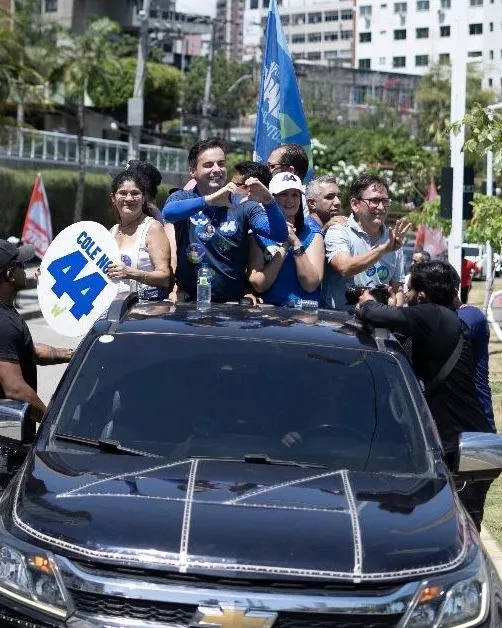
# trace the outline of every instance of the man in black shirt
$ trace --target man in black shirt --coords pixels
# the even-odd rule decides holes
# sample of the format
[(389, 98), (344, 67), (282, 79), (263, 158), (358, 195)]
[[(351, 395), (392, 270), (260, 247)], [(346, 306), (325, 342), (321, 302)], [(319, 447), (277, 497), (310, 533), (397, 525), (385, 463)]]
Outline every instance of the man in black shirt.
[(31, 418), (39, 422), (47, 409), (36, 393), (37, 383), (36, 364), (46, 365), (70, 362), (73, 352), (71, 348), (57, 348), (40, 344), (34, 345), (30, 332), (25, 322), (14, 307), (14, 300), (18, 291), (26, 287), (26, 276), (23, 265), (34, 256), (34, 248), (31, 244), (18, 247), (4, 240), (0, 240), (0, 397), (29, 402), (31, 409)]
[[(483, 411), (475, 388), (473, 354), (469, 340), (462, 323), (450, 307), (456, 290), (450, 265), (440, 261), (418, 263), (412, 267), (409, 286), (406, 298), (409, 307), (396, 307), (379, 304), (367, 291), (361, 296), (356, 312), (359, 318), (377, 327), (383, 327), (411, 339), (413, 367), (418, 377), (424, 383), (425, 395), (440, 435), (446, 455), (446, 462), (454, 472), (458, 464), (459, 435), (464, 431), (491, 432), (491, 427)], [(457, 347), (461, 348), (458, 358), (448, 373), (438, 381), (434, 381)]]

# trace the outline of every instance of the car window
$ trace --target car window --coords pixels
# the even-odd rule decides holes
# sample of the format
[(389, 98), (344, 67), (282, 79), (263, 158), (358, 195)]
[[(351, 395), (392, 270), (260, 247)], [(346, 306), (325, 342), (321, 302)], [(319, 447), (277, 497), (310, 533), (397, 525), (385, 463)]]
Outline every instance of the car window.
[[(270, 457), (356, 470), (417, 473), (428, 469), (426, 449), (418, 415), (399, 364), (393, 356), (379, 352), (292, 343), (160, 334), (123, 334), (106, 343), (96, 340), (88, 352), (60, 410), (55, 431), (94, 440), (104, 438), (116, 440), (125, 446), (162, 455), (175, 460), (193, 456), (238, 458), (250, 454), (266, 454)], [(57, 440), (57, 446), (69, 446)]]

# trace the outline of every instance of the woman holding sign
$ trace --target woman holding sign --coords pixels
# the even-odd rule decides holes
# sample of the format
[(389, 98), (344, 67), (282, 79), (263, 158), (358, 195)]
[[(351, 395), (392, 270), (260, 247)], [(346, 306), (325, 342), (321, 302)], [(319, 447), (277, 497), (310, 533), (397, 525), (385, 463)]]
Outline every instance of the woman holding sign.
[(110, 229), (121, 252), (121, 263), (111, 266), (108, 272), (109, 279), (120, 280), (119, 293), (137, 291), (140, 299), (154, 301), (161, 300), (167, 297), (172, 281), (171, 256), (169, 243), (161, 224), (150, 215), (146, 197), (149, 183), (141, 172), (127, 170), (120, 173), (113, 179), (111, 198), (114, 210), (120, 222)]

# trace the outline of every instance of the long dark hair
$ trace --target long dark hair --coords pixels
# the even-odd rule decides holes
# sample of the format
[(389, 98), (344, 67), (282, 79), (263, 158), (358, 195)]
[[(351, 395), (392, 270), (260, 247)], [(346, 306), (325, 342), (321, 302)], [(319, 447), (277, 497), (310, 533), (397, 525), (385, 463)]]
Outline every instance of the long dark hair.
[(304, 214), (303, 210), (302, 195), (300, 197), (300, 205), (298, 210), (295, 216), (294, 225), (296, 234), (299, 239), (303, 232), (305, 225)]
[[(119, 187), (126, 181), (132, 181), (139, 189), (143, 195), (144, 199), (142, 211), (145, 215), (155, 218), (147, 202), (146, 197), (148, 190), (149, 192), (150, 184), (148, 179), (142, 172), (130, 168), (122, 171), (115, 176), (112, 181), (112, 195), (115, 195)], [(120, 222), (120, 216), (114, 205), (112, 205), (113, 212), (116, 219)]]

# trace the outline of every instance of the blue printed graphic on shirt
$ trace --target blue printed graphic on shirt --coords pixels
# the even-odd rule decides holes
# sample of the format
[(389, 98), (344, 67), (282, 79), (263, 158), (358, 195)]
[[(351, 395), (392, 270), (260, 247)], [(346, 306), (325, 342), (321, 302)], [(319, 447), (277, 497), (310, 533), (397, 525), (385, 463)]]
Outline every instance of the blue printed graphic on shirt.
[[(231, 195), (232, 207), (205, 206), (201, 201), (202, 209), (187, 219), (181, 219), (174, 223), (178, 251), (186, 251), (185, 255), (179, 256), (176, 278), (178, 285), (194, 299), (196, 295), (196, 284), (197, 266), (203, 259), (215, 273), (212, 283), (212, 299), (216, 301), (234, 301), (240, 299), (245, 292), (246, 284), (246, 270), (249, 250), (248, 233), (250, 229), (265, 232), (269, 231), (269, 220), (263, 206), (251, 200), (241, 203), (242, 195)], [(169, 197), (164, 208), (164, 213), (169, 221), (169, 205), (181, 201), (200, 198), (196, 189), (192, 191), (177, 191)], [(210, 224), (214, 229), (214, 234), (209, 238), (205, 236), (201, 237), (201, 227)], [(203, 250), (191, 248), (195, 243)]]

